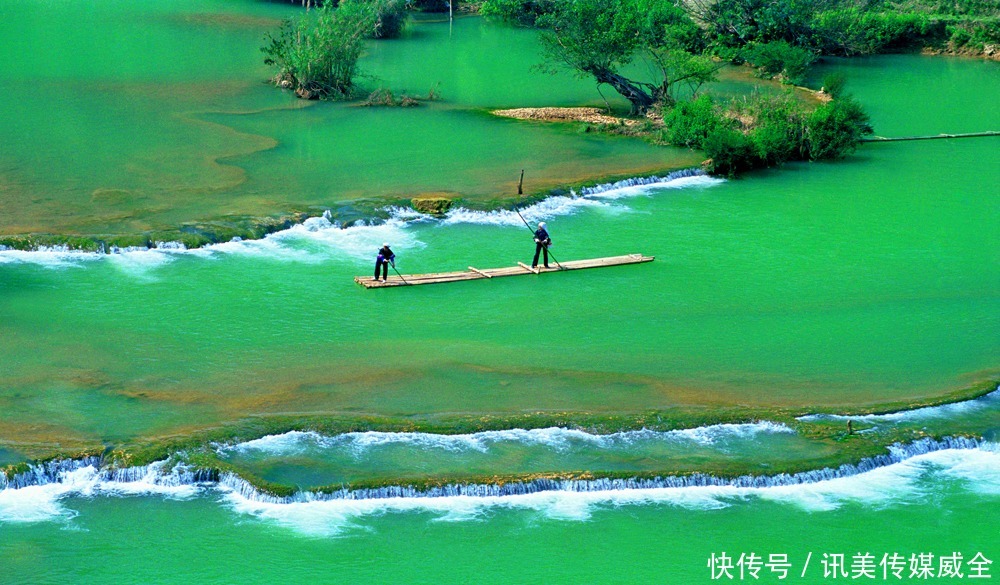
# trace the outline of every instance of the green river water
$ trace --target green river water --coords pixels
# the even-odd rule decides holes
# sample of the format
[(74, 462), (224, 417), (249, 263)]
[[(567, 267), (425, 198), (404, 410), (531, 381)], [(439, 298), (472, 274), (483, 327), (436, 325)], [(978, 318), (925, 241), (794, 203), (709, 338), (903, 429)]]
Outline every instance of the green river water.
[[(0, 253), (0, 464), (192, 432), (258, 415), (388, 416), (417, 421), (567, 412), (607, 415), (737, 408), (848, 413), (888, 404), (928, 402), (1000, 377), (1000, 150), (995, 138), (867, 144), (843, 162), (793, 165), (728, 181), (699, 176), (575, 197), (554, 197), (521, 211), (529, 222), (547, 220), (559, 261), (640, 252), (657, 258), (648, 264), (562, 274), (368, 291), (351, 280), (370, 273), (376, 248), (390, 241), (403, 274), (529, 262), (533, 246), (519, 217), (507, 212), (456, 211), (442, 221), (388, 209), (388, 220), (341, 229), (320, 217), (262, 240), (233, 242), (198, 250), (129, 251), (108, 255), (50, 250)], [(0, 233), (116, 234), (173, 228), (185, 222), (298, 210), (343, 212), (363, 200), (403, 200), (425, 191), (458, 194), (474, 204), (510, 194), (523, 167), (529, 190), (698, 165), (699, 154), (581, 132), (576, 127), (492, 119), (487, 108), (604, 103), (590, 83), (531, 72), (538, 51), (532, 34), (472, 19), (415, 25), (403, 40), (376, 44), (363, 62), (388, 88), (422, 95), (435, 86), (443, 100), (403, 111), (302, 103), (270, 86), (257, 49), (263, 34), (297, 9), (282, 2), (0, 2)], [(762, 487), (715, 486), (489, 496), (271, 503), (219, 487), (99, 481), (80, 469), (60, 483), (0, 490), (0, 583), (375, 583), (697, 583), (713, 581), (712, 555), (788, 554), (788, 582), (826, 583), (822, 561), (845, 554), (848, 581), (956, 582), (970, 578), (973, 565), (963, 564), (963, 578), (882, 575), (882, 555), (932, 553), (936, 576), (942, 555), (1000, 559), (1000, 412), (995, 398), (906, 420), (857, 420), (866, 433), (899, 424), (937, 434), (964, 432), (984, 437), (979, 446), (916, 454), (872, 471), (803, 484)], [(831, 445), (782, 429), (752, 428), (601, 442), (591, 437), (521, 435), (444, 441), (411, 436), (308, 439), (378, 443), (333, 450), (288, 441), (224, 448), (222, 456), (257, 477), (306, 488), (339, 481), (554, 471), (698, 471), (738, 462), (765, 474), (770, 466), (828, 456)], [(824, 63), (816, 75), (841, 70), (881, 136), (1000, 130), (1000, 70), (996, 63), (939, 57), (893, 56)], [(864, 552), (874, 556), (874, 577), (851, 578), (851, 563)], [(743, 579), (735, 568), (734, 581), (779, 582), (769, 567)]]

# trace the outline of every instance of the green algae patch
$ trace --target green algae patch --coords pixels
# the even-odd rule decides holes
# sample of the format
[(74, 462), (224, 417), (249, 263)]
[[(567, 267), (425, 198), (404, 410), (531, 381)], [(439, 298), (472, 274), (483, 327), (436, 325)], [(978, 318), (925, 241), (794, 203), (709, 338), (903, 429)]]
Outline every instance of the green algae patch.
[(30, 471), (30, 465), (26, 462), (19, 462), (21, 463), (12, 464), (0, 467), (0, 469), (4, 474), (7, 480), (11, 480), (18, 475)]
[(419, 196), (411, 199), (411, 206), (416, 210), (422, 213), (433, 215), (442, 215), (448, 211), (452, 206), (453, 202), (452, 198), (440, 196)]

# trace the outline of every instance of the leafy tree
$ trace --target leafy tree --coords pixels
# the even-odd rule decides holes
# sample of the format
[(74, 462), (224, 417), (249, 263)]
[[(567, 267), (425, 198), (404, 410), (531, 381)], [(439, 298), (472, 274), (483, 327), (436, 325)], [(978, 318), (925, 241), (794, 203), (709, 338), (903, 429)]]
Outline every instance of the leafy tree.
[(921, 41), (932, 35), (944, 33), (944, 27), (938, 23), (933, 23), (927, 14), (916, 12), (903, 13), (887, 11), (879, 12), (852, 6), (818, 12), (812, 24), (814, 42), (825, 54), (866, 55), (904, 47)]
[(837, 4), (841, 0), (687, 0), (682, 4), (692, 18), (703, 25), (714, 42), (725, 47), (741, 47), (751, 42), (767, 42), (783, 40), (796, 45), (806, 45), (810, 32), (810, 24), (814, 12)]
[[(683, 82), (697, 86), (714, 78), (717, 68), (708, 59), (689, 52), (696, 44), (699, 37), (694, 25), (680, 9), (660, 0), (576, 0), (555, 5), (553, 11), (539, 16), (536, 24), (546, 29), (541, 36), (545, 59), (551, 68), (567, 68), (582, 76), (590, 76), (599, 84), (609, 85), (631, 102), (634, 113), (643, 113), (658, 102), (671, 103), (674, 99), (671, 93), (675, 84)], [(645, 60), (654, 77), (652, 81), (627, 76), (622, 72), (637, 59)]]

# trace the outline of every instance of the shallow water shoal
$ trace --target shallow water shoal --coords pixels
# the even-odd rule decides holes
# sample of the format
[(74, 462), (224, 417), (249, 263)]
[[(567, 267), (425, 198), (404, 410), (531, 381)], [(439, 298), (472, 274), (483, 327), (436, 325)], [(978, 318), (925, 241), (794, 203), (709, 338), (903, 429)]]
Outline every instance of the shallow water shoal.
[(276, 30), (281, 19), (302, 12), (298, 7), (277, 3), (203, 1), (125, 4), (63, 3), (57, 11), (42, 11), (36, 3), (0, 3), (0, 35), (13, 41), (0, 46), (1, 112), (6, 122), (0, 129), (0, 235), (53, 234), (104, 237), (150, 233), (157, 239), (177, 239), (180, 226), (193, 222), (228, 222), (300, 211), (316, 215), (329, 208), (355, 220), (358, 199), (392, 201), (430, 192), (480, 201), (513, 196), (520, 168), (527, 171), (530, 192), (611, 175), (636, 174), (697, 164), (699, 155), (685, 150), (659, 148), (638, 140), (579, 134), (576, 129), (495, 119), (484, 111), (489, 105), (581, 104), (602, 101), (591, 84), (567, 75), (547, 76), (530, 70), (539, 58), (535, 32), (489, 24), (478, 18), (463, 18), (454, 24), (415, 22), (403, 39), (373, 44), (360, 65), (372, 76), (361, 83), (367, 89), (384, 86), (398, 92), (425, 93), (433, 86), (442, 99), (414, 108), (361, 108), (350, 104), (307, 103), (264, 82), (272, 72), (262, 63), (259, 49), (267, 32)]

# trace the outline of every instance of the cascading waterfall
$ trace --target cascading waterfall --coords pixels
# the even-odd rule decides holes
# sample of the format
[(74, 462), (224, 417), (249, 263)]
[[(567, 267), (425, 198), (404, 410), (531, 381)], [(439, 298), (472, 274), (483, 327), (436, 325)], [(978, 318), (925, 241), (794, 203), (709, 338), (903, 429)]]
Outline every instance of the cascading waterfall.
[(689, 168), (671, 172), (664, 176), (658, 176), (638, 177), (625, 179), (612, 183), (607, 183), (581, 188), (576, 194), (580, 196), (591, 196), (606, 192), (630, 187), (643, 186), (665, 183), (683, 178), (699, 176), (705, 176), (706, 172), (699, 168)]
[(285, 497), (275, 496), (262, 491), (235, 473), (208, 469), (193, 469), (181, 463), (167, 470), (165, 460), (141, 467), (97, 469), (101, 460), (96, 457), (73, 460), (54, 461), (31, 466), (29, 470), (8, 479), (0, 474), (0, 489), (20, 489), (31, 486), (65, 482), (73, 472), (92, 467), (97, 471), (92, 481), (124, 484), (143, 482), (164, 487), (189, 486), (219, 487), (235, 492), (249, 501), (272, 504), (284, 504), (331, 500), (368, 500), (398, 498), (494, 497), (513, 496), (555, 491), (574, 492), (596, 492), (668, 488), (713, 487), (761, 488), (806, 484), (853, 476), (936, 451), (980, 449), (993, 444), (979, 439), (963, 437), (947, 437), (939, 440), (927, 438), (908, 444), (895, 444), (889, 447), (889, 453), (865, 459), (858, 463), (791, 474), (763, 475), (746, 475), (733, 478), (724, 478), (698, 473), (689, 475), (646, 478), (550, 479), (543, 478), (500, 484), (453, 484), (432, 487), (390, 486), (374, 488), (345, 488), (327, 492), (303, 491)]
[(142, 481), (159, 486), (172, 487), (215, 483), (219, 477), (218, 471), (211, 469), (192, 469), (184, 465), (178, 465), (166, 470), (166, 461), (155, 462), (144, 466), (119, 468), (111, 467), (100, 468), (101, 458), (94, 456), (80, 459), (65, 459), (30, 465), (28, 471), (16, 474), (8, 479), (5, 474), (0, 474), (0, 489), (21, 489), (26, 487), (66, 483), (71, 474), (91, 467), (97, 472), (91, 481), (103, 483), (136, 483)]

